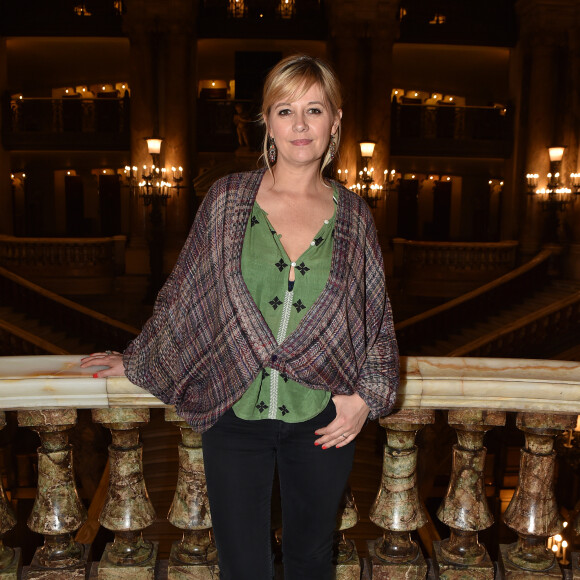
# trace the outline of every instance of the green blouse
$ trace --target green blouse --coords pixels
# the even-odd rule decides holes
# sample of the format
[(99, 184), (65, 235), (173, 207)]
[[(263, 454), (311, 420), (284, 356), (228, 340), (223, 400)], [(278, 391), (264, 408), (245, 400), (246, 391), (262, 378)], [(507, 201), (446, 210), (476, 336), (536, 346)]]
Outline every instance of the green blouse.
[[(241, 259), (242, 274), (249, 291), (277, 340), (279, 344), (296, 329), (302, 319), (320, 295), (328, 280), (331, 264), (335, 215), (330, 220), (326, 220), (307, 250), (292, 264), (278, 236), (268, 220), (266, 212), (255, 202), (245, 235)], [(263, 419), (278, 419), (292, 423), (305, 421), (317, 415), (326, 407), (331, 395), (329, 391), (311, 389), (291, 380), (282, 373), (267, 367), (262, 370), (244, 394), (232, 407), (239, 418), (250, 420)], [(295, 270), (295, 279), (293, 283), (288, 280), (291, 264)], [(335, 211), (338, 192), (334, 191)]]

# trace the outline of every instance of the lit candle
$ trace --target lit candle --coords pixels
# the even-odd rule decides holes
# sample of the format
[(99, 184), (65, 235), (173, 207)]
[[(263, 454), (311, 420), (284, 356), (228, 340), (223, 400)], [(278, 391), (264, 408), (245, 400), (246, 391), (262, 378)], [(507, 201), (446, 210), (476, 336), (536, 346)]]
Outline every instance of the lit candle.
[(565, 539), (562, 543), (562, 556), (561, 563), (562, 565), (566, 565), (569, 564), (569, 563), (566, 558), (566, 550), (568, 546), (567, 540), (566, 542)]

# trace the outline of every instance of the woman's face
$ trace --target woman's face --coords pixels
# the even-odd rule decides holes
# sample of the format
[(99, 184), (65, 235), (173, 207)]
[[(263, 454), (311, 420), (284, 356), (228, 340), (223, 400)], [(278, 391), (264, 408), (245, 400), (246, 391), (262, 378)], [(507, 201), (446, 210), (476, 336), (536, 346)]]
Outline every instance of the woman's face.
[(274, 138), (278, 150), (277, 165), (307, 165), (313, 163), (320, 163), (327, 150), (331, 134), (336, 132), (342, 113), (339, 109), (338, 114), (334, 116), (325, 101), (323, 92), (318, 84), (313, 84), (300, 98), (294, 101), (282, 101), (273, 103), (268, 116), (268, 131), (270, 136)]

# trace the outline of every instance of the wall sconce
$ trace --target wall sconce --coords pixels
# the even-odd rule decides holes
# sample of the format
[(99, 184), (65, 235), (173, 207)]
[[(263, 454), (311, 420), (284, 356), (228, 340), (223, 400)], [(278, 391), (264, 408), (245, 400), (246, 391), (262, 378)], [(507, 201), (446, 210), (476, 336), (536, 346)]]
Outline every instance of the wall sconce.
[(569, 187), (561, 181), (561, 166), (565, 148), (561, 146), (548, 147), (550, 162), (550, 171), (547, 175), (547, 183), (545, 187), (539, 189), (539, 183), (540, 177), (538, 173), (530, 173), (526, 174), (526, 180), (529, 194), (534, 196), (542, 205), (543, 209), (550, 210), (564, 211), (567, 206), (575, 201), (577, 195), (580, 194), (580, 174), (576, 173), (571, 173), (569, 179)]

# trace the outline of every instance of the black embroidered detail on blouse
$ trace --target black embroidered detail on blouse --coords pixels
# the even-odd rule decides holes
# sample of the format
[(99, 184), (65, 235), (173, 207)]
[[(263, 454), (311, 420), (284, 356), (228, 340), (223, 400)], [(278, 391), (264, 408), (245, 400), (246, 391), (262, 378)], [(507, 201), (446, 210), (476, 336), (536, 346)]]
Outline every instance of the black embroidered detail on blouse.
[(270, 231), (273, 236), (276, 235), (276, 231), (271, 229)]
[(320, 236), (318, 238), (314, 239), (314, 242), (316, 246), (319, 246), (324, 240), (324, 238)]
[(297, 302), (293, 303), (294, 308), (295, 308), (298, 313), (302, 310), (306, 308), (306, 307), (302, 302), (300, 299)]
[(270, 376), (270, 375), (267, 371), (266, 369), (262, 369), (262, 379), (266, 379), (265, 378)]
[(263, 401), (260, 401), (260, 402), (256, 407), (259, 411), (261, 413), (268, 408), (268, 404), (267, 406)]
[(259, 224), (260, 223), (258, 219), (254, 216), (252, 216), (251, 221), (251, 227), (252, 227)]
[(273, 307), (274, 311), (275, 310), (284, 303), (276, 296), (268, 303)]
[(285, 373), (280, 373), (280, 377), (282, 378), (284, 382), (288, 382), (289, 378), (288, 377)]
[(281, 273), (287, 266), (288, 268), (288, 263), (287, 265), (282, 257), (275, 265), (279, 270)]
[(295, 267), (304, 277), (305, 273), (311, 269), (307, 267), (304, 262), (301, 262), (301, 264)]
[(281, 412), (283, 416), (284, 416), (290, 412), (285, 405), (282, 405), (279, 409)]

